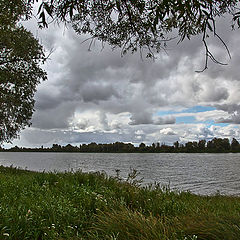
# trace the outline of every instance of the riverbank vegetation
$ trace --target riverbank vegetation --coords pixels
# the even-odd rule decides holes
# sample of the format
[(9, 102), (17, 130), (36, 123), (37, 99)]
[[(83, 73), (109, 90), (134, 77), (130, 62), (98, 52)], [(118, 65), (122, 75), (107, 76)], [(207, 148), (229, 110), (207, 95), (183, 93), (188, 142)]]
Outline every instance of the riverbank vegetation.
[(138, 187), (137, 172), (132, 170), (126, 180), (122, 180), (116, 173), (116, 177), (109, 177), (102, 173), (83, 173), (79, 171), (75, 173), (68, 172), (64, 173), (40, 173), (17, 169), (12, 167), (8, 168), (0, 166), (0, 239), (72, 239), (108, 239), (129, 240), (170, 239), (177, 240), (210, 239), (240, 239), (240, 197), (222, 196), (218, 194), (214, 196), (199, 196), (186, 192), (171, 191), (168, 187), (162, 187), (158, 184), (146, 187)]
[(108, 144), (98, 144), (94, 142), (87, 144), (83, 144), (79, 146), (73, 146), (70, 144), (63, 146), (56, 144), (49, 148), (45, 148), (42, 146), (39, 148), (24, 148), (16, 146), (9, 149), (5, 149), (0, 147), (0, 151), (21, 152), (83, 152), (89, 152), (124, 153), (136, 153), (140, 152), (153, 153), (159, 153), (163, 152), (168, 153), (180, 153), (178, 152), (187, 153), (221, 153), (236, 152), (240, 152), (240, 144), (234, 137), (230, 143), (228, 138), (214, 138), (208, 141), (204, 140), (189, 142), (182, 144), (177, 141), (171, 146), (163, 143), (153, 143), (152, 145), (148, 146), (142, 143), (137, 147), (130, 143), (117, 142)]

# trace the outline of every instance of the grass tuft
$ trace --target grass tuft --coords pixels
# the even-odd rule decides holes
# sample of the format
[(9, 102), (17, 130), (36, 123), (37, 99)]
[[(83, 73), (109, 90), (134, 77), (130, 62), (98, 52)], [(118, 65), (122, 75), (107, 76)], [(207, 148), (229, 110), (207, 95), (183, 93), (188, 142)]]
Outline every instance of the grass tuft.
[(131, 240), (138, 240), (161, 239), (172, 239), (175, 235), (173, 229), (165, 218), (157, 218), (151, 215), (146, 216), (139, 212), (134, 212), (126, 208), (123, 208), (120, 210), (108, 212), (101, 212), (93, 226), (89, 236), (91, 240), (92, 239), (108, 239)]
[(128, 181), (124, 181), (118, 177), (109, 177), (103, 173), (84, 173), (80, 171), (73, 173), (41, 173), (0, 166), (0, 239), (26, 240), (77, 239), (91, 240), (96, 239), (152, 240), (156, 239), (171, 240), (193, 240), (200, 239), (215, 240), (219, 239), (240, 240), (240, 198), (231, 196), (200, 196), (185, 192), (172, 191), (167, 187), (161, 187), (157, 185), (141, 188), (136, 179), (137, 175), (134, 171), (127, 176)]

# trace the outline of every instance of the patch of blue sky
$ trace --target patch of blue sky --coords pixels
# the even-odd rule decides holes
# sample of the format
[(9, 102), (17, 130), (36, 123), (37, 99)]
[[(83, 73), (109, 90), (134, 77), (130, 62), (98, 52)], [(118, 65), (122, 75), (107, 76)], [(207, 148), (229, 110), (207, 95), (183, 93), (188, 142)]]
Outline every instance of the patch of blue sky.
[(212, 124), (210, 124), (216, 126), (225, 127), (229, 125), (229, 123), (215, 123), (215, 122)]
[(206, 127), (209, 127), (213, 125), (214, 126), (216, 126), (225, 127), (229, 125), (229, 123), (216, 123), (215, 121), (211, 120), (208, 120), (204, 121), (199, 121), (196, 123), (202, 123), (206, 124)]
[(204, 112), (216, 110), (216, 108), (209, 106), (204, 106), (199, 105), (183, 110), (182, 113), (193, 113)]
[(216, 110), (216, 108), (209, 106), (204, 106), (198, 105), (193, 107), (185, 109), (181, 111), (160, 111), (155, 114), (157, 116), (163, 116), (179, 114), (179, 113), (183, 114), (183, 116), (176, 116), (176, 124), (183, 123), (189, 124), (192, 123), (203, 123), (207, 125), (207, 127), (210, 127), (211, 125), (224, 127), (230, 125), (227, 123), (216, 123), (212, 120), (201, 121), (197, 121), (195, 117), (193, 116), (184, 116), (184, 112), (185, 113), (189, 114), (190, 113), (195, 113), (212, 111)]
[(212, 120), (201, 121), (197, 121), (194, 116), (184, 116), (180, 117), (176, 117), (176, 122), (177, 124), (182, 123), (187, 123), (185, 124), (192, 123), (202, 123), (206, 125), (206, 127), (215, 126), (225, 127), (229, 125), (229, 123), (217, 123)]
[(159, 116), (163, 116), (172, 115), (180, 112), (174, 111), (160, 111), (155, 114), (153, 115)]
[(160, 111), (156, 113), (157, 116), (161, 116), (172, 115), (180, 113), (193, 113), (204, 112), (216, 110), (216, 108), (209, 106), (204, 106), (198, 105), (196, 106), (182, 110), (183, 111)]
[(179, 123), (194, 123), (196, 120), (194, 116), (183, 116), (179, 117), (176, 117), (176, 121), (177, 125)]

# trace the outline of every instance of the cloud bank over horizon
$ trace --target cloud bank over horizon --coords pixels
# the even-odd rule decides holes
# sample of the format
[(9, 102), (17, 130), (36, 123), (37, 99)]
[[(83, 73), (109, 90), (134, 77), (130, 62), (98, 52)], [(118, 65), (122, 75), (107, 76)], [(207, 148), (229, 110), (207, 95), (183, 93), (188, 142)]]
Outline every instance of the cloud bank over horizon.
[(209, 68), (200, 74), (195, 71), (200, 70), (204, 67), (204, 48), (199, 36), (185, 41), (177, 45), (174, 41), (169, 43), (167, 51), (159, 53), (156, 60), (142, 59), (138, 53), (131, 55), (130, 53), (122, 57), (119, 49), (112, 51), (107, 44), (102, 50), (102, 45), (98, 41), (89, 49), (89, 41), (84, 42), (87, 36), (79, 36), (70, 29), (52, 25), (49, 29), (39, 31), (32, 22), (25, 24), (40, 40), (47, 50), (54, 49), (50, 59), (44, 67), (48, 73), (48, 80), (39, 85), (36, 95), (35, 112), (32, 121), (32, 126), (21, 132), (19, 140), (14, 140), (13, 145), (26, 146), (52, 145), (53, 143), (64, 144), (70, 143), (74, 145), (91, 142), (106, 143), (119, 141), (137, 144), (142, 143), (163, 142), (170, 145), (175, 141), (185, 142), (202, 139), (210, 139), (214, 137), (224, 137), (240, 139), (240, 132), (239, 128), (240, 120), (240, 78), (238, 65), (240, 61), (239, 30), (231, 31), (230, 27), (226, 28), (227, 22), (219, 22), (219, 32), (229, 48), (232, 56), (229, 61), (224, 45), (209, 38), (209, 46), (219, 61), (228, 63), (227, 67), (209, 62)]

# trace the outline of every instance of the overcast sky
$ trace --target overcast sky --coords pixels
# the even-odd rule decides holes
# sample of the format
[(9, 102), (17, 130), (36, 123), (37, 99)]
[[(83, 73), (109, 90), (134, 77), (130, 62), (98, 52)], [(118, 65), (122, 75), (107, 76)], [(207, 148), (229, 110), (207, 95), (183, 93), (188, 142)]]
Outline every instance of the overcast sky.
[[(20, 139), (14, 141), (13, 145), (31, 147), (50, 146), (54, 143), (64, 145), (69, 143), (75, 145), (92, 142), (105, 143), (120, 141), (133, 143), (137, 145), (142, 142), (149, 144), (156, 142), (171, 144), (175, 141), (183, 142), (204, 139), (208, 140), (217, 137), (240, 138), (239, 126), (240, 122), (240, 67), (240, 37), (239, 30), (230, 31), (230, 21), (224, 19), (217, 24), (219, 33), (230, 49), (232, 59), (229, 59), (226, 51), (219, 41), (209, 39), (209, 47), (219, 60), (229, 64), (225, 66), (209, 63), (209, 69), (200, 74), (194, 71), (204, 68), (204, 51), (203, 44), (198, 36), (189, 41), (187, 40), (177, 45), (175, 41), (168, 44), (167, 52), (162, 51), (154, 62), (152, 60), (142, 59), (139, 54), (121, 56), (120, 50), (112, 50), (106, 45), (103, 50), (100, 43), (96, 43), (89, 52), (89, 42), (82, 43), (87, 37), (76, 35), (73, 30), (53, 25), (45, 30), (39, 30), (33, 21), (25, 24), (41, 42), (47, 51), (54, 50), (49, 60), (44, 66), (48, 74), (48, 80), (39, 85), (36, 95), (35, 112), (32, 121), (32, 126), (21, 132)], [(4, 145), (8, 147), (12, 145)]]

